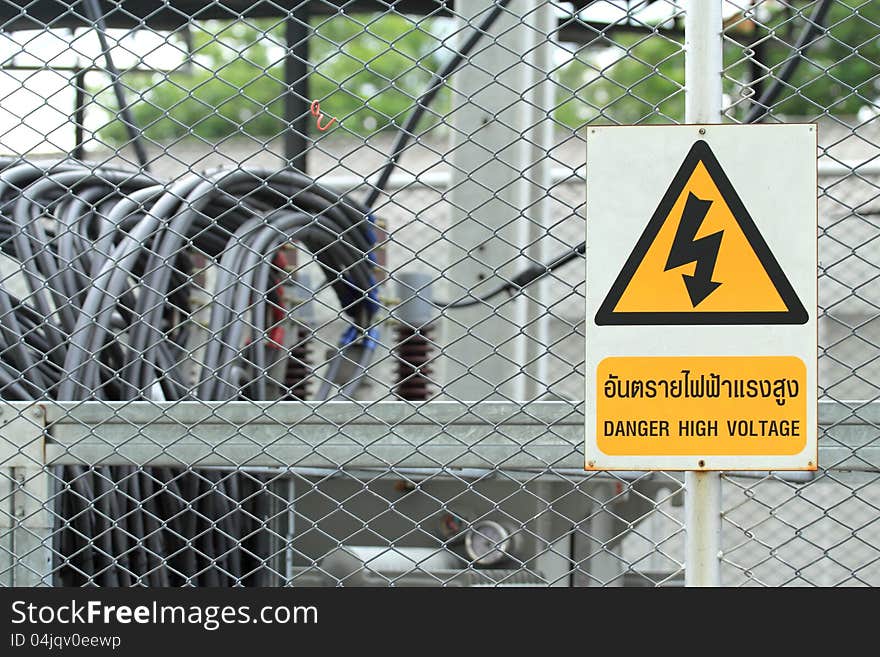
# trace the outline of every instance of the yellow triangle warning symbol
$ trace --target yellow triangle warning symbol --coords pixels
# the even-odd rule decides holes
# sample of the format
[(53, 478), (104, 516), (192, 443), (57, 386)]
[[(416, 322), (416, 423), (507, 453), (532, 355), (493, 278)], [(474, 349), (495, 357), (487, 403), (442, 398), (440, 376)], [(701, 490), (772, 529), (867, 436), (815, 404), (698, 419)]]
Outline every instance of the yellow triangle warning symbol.
[(693, 145), (594, 318), (597, 325), (724, 324), (804, 324), (808, 319), (808, 314), (707, 143), (701, 140)]

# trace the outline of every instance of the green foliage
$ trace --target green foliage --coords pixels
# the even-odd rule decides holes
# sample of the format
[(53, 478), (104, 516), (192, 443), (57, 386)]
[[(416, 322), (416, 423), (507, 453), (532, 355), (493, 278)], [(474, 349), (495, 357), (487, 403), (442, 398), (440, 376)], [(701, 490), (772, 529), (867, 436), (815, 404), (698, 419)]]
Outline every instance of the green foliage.
[[(165, 142), (191, 134), (212, 142), (235, 133), (271, 138), (284, 131), (284, 28), (264, 21), (254, 24), (206, 22), (195, 35), (192, 63), (168, 75), (129, 74), (124, 83), (134, 91), (133, 118), (151, 140)], [(376, 19), (341, 16), (318, 24), (310, 46), (310, 59), (315, 68), (310, 76), (310, 95), (321, 101), (322, 112), (338, 118), (347, 130), (364, 136), (402, 121), (438, 66), (436, 55), (441, 40), (431, 34), (432, 20), (422, 21), (418, 26), (398, 15), (386, 15)], [(119, 143), (127, 138), (122, 124), (112, 120), (98, 132), (105, 141)], [(439, 112), (448, 102), (448, 93), (436, 101)], [(106, 107), (116, 106), (110, 97), (103, 100)]]
[[(138, 96), (132, 112), (149, 138), (163, 143), (190, 134), (212, 142), (237, 133), (270, 139), (284, 131), (283, 25), (264, 21), (255, 24), (207, 22), (196, 25), (193, 63), (168, 75), (128, 75), (125, 82)], [(321, 100), (322, 111), (341, 120), (342, 129), (365, 136), (401, 123), (441, 62), (443, 21), (428, 18), (416, 23), (397, 14), (381, 15), (341, 16), (315, 22), (309, 51), (313, 69), (309, 79), (311, 96)], [(589, 122), (633, 123), (681, 121), (684, 113), (684, 56), (682, 44), (673, 38), (616, 33), (614, 45), (582, 51), (557, 70), (558, 103), (552, 114), (559, 124), (575, 129)], [(828, 16), (829, 35), (817, 42), (773, 107), (776, 114), (817, 116), (826, 108), (836, 114), (852, 114), (867, 106), (876, 106), (880, 76), (880, 40), (876, 34), (880, 19), (880, 2), (838, 0)], [(792, 14), (785, 3), (764, 3), (771, 12), (760, 24), (738, 20), (725, 39), (725, 91), (735, 102), (734, 115), (742, 117), (752, 104), (742, 94), (751, 82), (749, 59), (751, 43), (764, 42), (763, 62), (777, 76), (805, 23), (801, 15)], [(110, 121), (99, 133), (102, 139), (118, 143), (126, 139), (120, 122)], [(449, 109), (450, 95), (444, 91), (431, 109), (442, 117)], [(816, 2), (796, 5), (808, 16)], [(104, 105), (116, 107), (109, 96)]]
[[(880, 75), (880, 41), (877, 27), (880, 23), (880, 3), (860, 0), (835, 0), (825, 22), (830, 32), (808, 51), (806, 60), (800, 64), (789, 87), (785, 88), (774, 111), (780, 114), (814, 116), (822, 115), (825, 109), (837, 115), (854, 114), (864, 107), (876, 107), (878, 92), (877, 80)], [(785, 22), (786, 14), (780, 11), (774, 23), (778, 37), (772, 40), (769, 59), (775, 72), (779, 71), (782, 63), (791, 56), (791, 49), (804, 23), (803, 19), (796, 20), (797, 29), (793, 35)], [(803, 8), (804, 13), (810, 14), (815, 2)]]
[(564, 125), (577, 128), (587, 123), (603, 123), (614, 122), (633, 124), (648, 122), (663, 123), (678, 119), (683, 111), (683, 99), (684, 61), (681, 45), (671, 40), (632, 35), (621, 35), (616, 39), (617, 47), (607, 48), (588, 57), (581, 53), (561, 69), (558, 79), (560, 84), (558, 96), (560, 105), (555, 113), (555, 119)]
[[(561, 69), (559, 80), (563, 84), (555, 117), (561, 124), (576, 128), (585, 123), (614, 121), (624, 123), (681, 121), (684, 117), (684, 96), (680, 91), (684, 82), (684, 55), (681, 43), (664, 38), (635, 35), (615, 35), (616, 46), (580, 55)], [(827, 110), (839, 115), (854, 114), (864, 107), (877, 107), (880, 75), (880, 41), (877, 31), (880, 20), (880, 3), (860, 0), (839, 0), (833, 4), (826, 21), (828, 35), (816, 40), (775, 102), (773, 112), (778, 115), (815, 117)], [(797, 4), (800, 13), (792, 13), (784, 3), (763, 5), (773, 13), (763, 18), (761, 24), (740, 20), (727, 33), (724, 56), (725, 64), (724, 90), (735, 104), (733, 115), (743, 119), (751, 104), (742, 92), (750, 89), (751, 79), (749, 56), (754, 43), (763, 42), (762, 64), (773, 73), (763, 84), (769, 86), (793, 54), (793, 48), (806, 22), (802, 16), (810, 16), (817, 5), (816, 1)]]
[[(437, 55), (441, 40), (430, 33), (436, 23), (430, 20), (415, 24), (399, 15), (384, 15), (374, 21), (364, 15), (358, 20), (346, 17), (335, 18), (320, 25), (311, 45), (311, 60), (317, 63), (315, 72), (310, 79), (310, 92), (313, 97), (321, 99), (322, 108), (329, 114), (338, 117), (347, 130), (364, 135), (401, 123), (412, 109), (413, 102), (426, 88), (433, 72), (440, 67)], [(442, 114), (448, 109), (448, 93), (435, 101), (433, 109)]]
[[(246, 31), (226, 29), (214, 35), (202, 32), (196, 34), (192, 63), (183, 69), (166, 75), (131, 74), (124, 79), (128, 87), (137, 90), (137, 101), (133, 105), (134, 120), (150, 140), (165, 141), (191, 134), (212, 141), (239, 131), (255, 135), (277, 134), (280, 130), (280, 99), (284, 86), (277, 67), (270, 66), (265, 45), (255, 40), (256, 30), (249, 27)], [(125, 130), (119, 122), (111, 122), (99, 132), (102, 139), (118, 143), (126, 138)], [(105, 104), (111, 107), (115, 104), (109, 100)]]

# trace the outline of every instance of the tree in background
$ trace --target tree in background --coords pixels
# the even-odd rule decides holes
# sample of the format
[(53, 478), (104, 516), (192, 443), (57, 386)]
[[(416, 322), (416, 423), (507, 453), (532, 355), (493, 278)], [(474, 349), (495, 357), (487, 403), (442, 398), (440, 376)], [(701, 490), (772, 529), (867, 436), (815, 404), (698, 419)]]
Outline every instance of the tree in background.
[[(876, 36), (880, 22), (880, 3), (861, 0), (834, 0), (826, 21), (827, 35), (817, 40), (798, 67), (791, 81), (784, 89), (773, 109), (776, 114), (796, 116), (817, 117), (827, 113), (839, 115), (853, 115), (866, 109), (873, 114), (878, 107), (880, 68), (880, 39)], [(743, 35), (745, 42), (751, 44), (760, 39), (767, 39), (767, 57), (772, 71), (778, 72), (784, 62), (794, 55), (792, 49), (804, 24), (803, 18), (794, 14), (787, 5), (779, 2), (779, 10), (774, 15), (769, 29), (752, 24), (753, 33)], [(730, 70), (735, 73), (743, 68), (744, 49), (731, 47), (728, 54), (737, 57), (737, 62)], [(810, 15), (819, 0), (800, 5), (802, 15)], [(731, 94), (736, 94), (739, 90), (732, 87)]]
[[(134, 119), (148, 139), (165, 143), (190, 135), (212, 142), (236, 134), (267, 138), (276, 137), (284, 131), (284, 23), (261, 21), (227, 23), (212, 21), (195, 25), (191, 58), (180, 70), (167, 74), (130, 74), (124, 79), (136, 101), (133, 108)], [(310, 58), (313, 69), (309, 78), (310, 94), (344, 123), (345, 129), (366, 136), (401, 122), (417, 97), (427, 85), (443, 51), (435, 20), (428, 19), (415, 23), (399, 15), (389, 14), (380, 16), (340, 16), (316, 22), (310, 44)], [(119, 143), (127, 139), (122, 124), (112, 121), (98, 131), (100, 138), (109, 143)], [(448, 104), (445, 96), (438, 101), (438, 108)]]
[(682, 118), (679, 105), (683, 105), (684, 57), (681, 44), (674, 40), (662, 37), (629, 34), (615, 36), (615, 45), (578, 51), (569, 63), (562, 67), (557, 75), (560, 88), (558, 96), (560, 104), (555, 113), (556, 121), (575, 129), (587, 123), (611, 123), (634, 124), (645, 122), (673, 122)]
[[(653, 35), (618, 34), (614, 36), (615, 44), (579, 52), (558, 74), (562, 88), (557, 117), (563, 124), (575, 127), (587, 122), (658, 123), (684, 120), (684, 51), (679, 40)], [(880, 3), (860, 0), (838, 0), (832, 5), (825, 24), (829, 32), (815, 41), (772, 107), (773, 115), (815, 118), (829, 112), (839, 115), (853, 115), (865, 110), (876, 114), (880, 92), (880, 40), (876, 37), (880, 22)], [(790, 58), (795, 56), (794, 47), (805, 23), (804, 16), (810, 16), (820, 0), (798, 4), (796, 13), (790, 3), (763, 2), (758, 22), (738, 17), (729, 20), (724, 46), (725, 70), (723, 85), (731, 106), (730, 116), (741, 120)], [(756, 81), (750, 63), (756, 57), (762, 69)]]
[[(272, 139), (283, 131), (283, 23), (225, 23), (215, 21), (197, 24), (191, 64), (169, 75), (127, 75), (126, 82), (138, 97), (133, 116), (149, 138), (164, 143), (190, 135), (214, 142), (234, 134)], [(334, 17), (315, 21), (310, 48), (310, 94), (321, 101), (327, 113), (340, 118), (346, 130), (365, 137), (401, 123), (443, 59), (447, 19), (410, 19), (395, 14)], [(575, 130), (589, 122), (652, 123), (681, 121), (684, 117), (684, 56), (680, 35), (614, 33), (614, 43), (600, 40), (577, 52), (553, 74), (558, 86), (558, 106), (552, 111), (559, 125)], [(776, 115), (816, 117), (830, 110), (839, 115), (875, 110), (880, 87), (880, 40), (876, 36), (880, 18), (880, 2), (837, 0), (827, 18), (828, 34), (814, 43), (772, 108)], [(769, 0), (761, 4), (758, 23), (735, 16), (726, 32), (724, 89), (730, 100), (732, 118), (743, 118), (756, 97), (793, 54), (793, 46), (817, 0), (796, 5)], [(99, 131), (100, 138), (117, 144), (126, 139), (121, 124), (112, 122)], [(425, 121), (436, 121), (449, 110), (450, 96), (446, 93), (436, 100)], [(765, 72), (753, 81), (752, 60), (756, 57)]]

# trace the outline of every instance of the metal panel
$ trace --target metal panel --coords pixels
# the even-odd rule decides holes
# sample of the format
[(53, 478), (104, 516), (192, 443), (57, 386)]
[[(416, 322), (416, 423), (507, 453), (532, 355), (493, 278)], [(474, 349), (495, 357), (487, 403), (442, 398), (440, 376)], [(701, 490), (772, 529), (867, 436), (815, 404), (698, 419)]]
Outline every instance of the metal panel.
[[(541, 215), (547, 207), (539, 202), (546, 193), (541, 184), (549, 173), (548, 136), (540, 109), (547, 82), (549, 44), (542, 35), (553, 7), (533, 0), (514, 0), (496, 23), (493, 41), (471, 58), (471, 65), (457, 73), (453, 82), (456, 92), (449, 118), (452, 129), (450, 202), (451, 210), (448, 250), (449, 267), (444, 272), (455, 298), (478, 296), (502, 283), (523, 266), (523, 244), (540, 245), (550, 218)], [(444, 322), (443, 340), (448, 346), (444, 361), (447, 394), (456, 399), (533, 399), (536, 387), (512, 364), (535, 360), (533, 342), (522, 327), (536, 322), (534, 307), (529, 317), (523, 300), (497, 310), (480, 304), (460, 310)], [(462, 7), (464, 21), (473, 21), (496, 3), (485, 0)], [(523, 61), (511, 65), (512, 54), (524, 52)]]
[[(44, 412), (50, 440), (45, 446), (46, 464), (113, 464), (148, 463), (158, 465), (246, 466), (320, 468), (343, 466), (347, 469), (389, 467), (404, 471), (408, 468), (431, 468), (545, 471), (550, 478), (554, 471), (579, 472), (583, 466), (584, 409), (559, 402), (533, 402), (524, 406), (511, 402), (484, 402), (472, 405), (453, 402), (408, 403), (404, 402), (357, 403), (351, 402), (269, 404), (245, 402), (223, 403), (152, 403), (148, 405), (100, 402), (79, 402), (66, 404), (0, 404), (0, 411), (20, 417), (28, 410)], [(880, 471), (880, 444), (877, 440), (880, 423), (880, 403), (858, 404), (820, 403), (820, 466), (841, 471)], [(22, 453), (17, 444), (30, 445), (34, 442), (10, 423), (0, 428), (0, 437), (15, 453)], [(33, 436), (44, 433), (34, 421), (25, 419)], [(41, 462), (27, 459), (29, 465)]]
[(566, 404), (538, 403), (522, 407), (512, 403), (496, 403), (474, 406), (453, 402), (434, 402), (418, 405), (401, 402), (257, 404), (237, 402), (224, 404), (187, 403), (139, 405), (113, 404), (46, 405), (53, 444), (46, 447), (50, 463), (230, 466), (234, 465), (315, 467), (476, 468), (543, 469), (549, 467), (576, 467), (583, 430), (583, 414)]

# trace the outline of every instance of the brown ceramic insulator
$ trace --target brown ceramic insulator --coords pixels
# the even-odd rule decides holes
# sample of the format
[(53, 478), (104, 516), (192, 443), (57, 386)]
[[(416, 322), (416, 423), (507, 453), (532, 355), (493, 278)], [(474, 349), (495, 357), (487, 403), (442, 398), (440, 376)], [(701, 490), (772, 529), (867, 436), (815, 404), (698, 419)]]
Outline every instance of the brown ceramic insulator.
[(310, 342), (310, 331), (305, 328), (298, 328), (296, 343), (288, 349), (288, 355), (284, 383), (287, 393), (284, 398), (288, 400), (305, 400), (309, 397), (312, 380), (312, 369), (311, 362), (312, 350)]
[(432, 372), (432, 368), (429, 364), (433, 357), (433, 345), (429, 337), (434, 331), (434, 326), (426, 326), (417, 331), (408, 325), (400, 325), (395, 328), (396, 339), (394, 351), (396, 360), (396, 376), (395, 395), (401, 399), (412, 401), (427, 401), (433, 394), (433, 387), (429, 377)]

